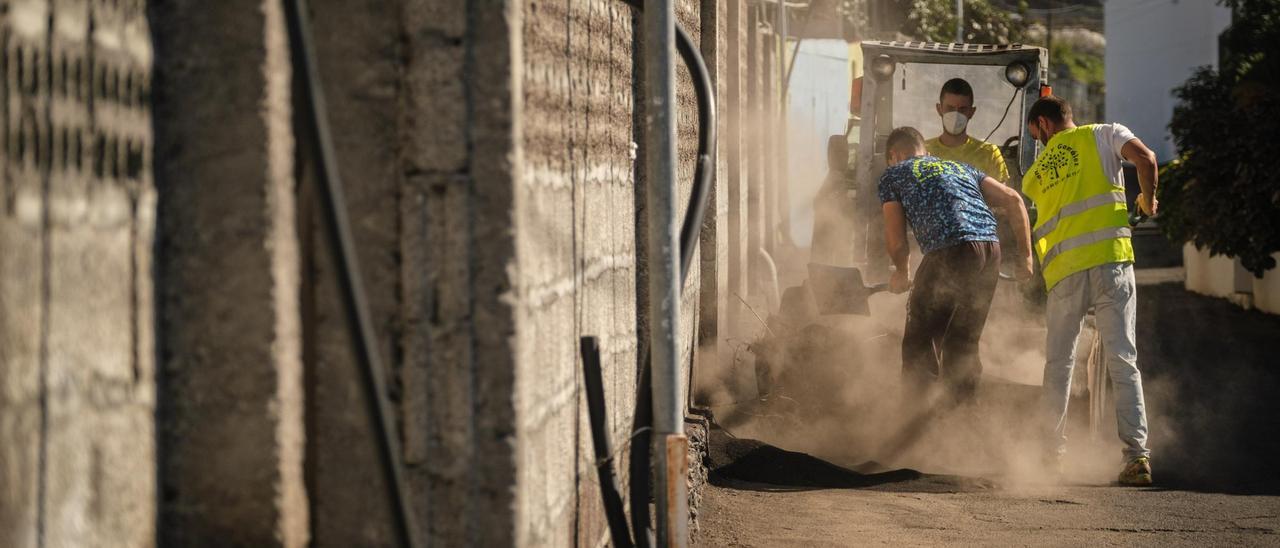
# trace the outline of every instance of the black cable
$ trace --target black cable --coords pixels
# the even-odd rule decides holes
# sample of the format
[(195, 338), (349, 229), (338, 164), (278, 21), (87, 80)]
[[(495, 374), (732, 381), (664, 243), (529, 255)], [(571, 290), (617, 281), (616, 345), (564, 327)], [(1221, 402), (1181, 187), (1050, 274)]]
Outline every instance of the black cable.
[(589, 420), (597, 471), (601, 488), (602, 500), (614, 547), (619, 548), (632, 548), (634, 544), (627, 526), (627, 519), (618, 484), (613, 469), (613, 455), (607, 425), (607, 411), (602, 376), (599, 343), (596, 337), (587, 336), (580, 339), (580, 353), (582, 359)]
[(311, 125), (308, 142), (316, 162), (316, 174), (331, 243), (340, 266), (339, 271), (344, 303), (358, 356), (364, 371), (364, 382), (371, 411), (375, 415), (379, 428), (379, 452), (400, 536), (405, 545), (415, 548), (423, 546), (415, 520), (405, 476), (391, 407), (386, 395), (384, 369), (377, 348), (352, 235), (326, 111), (309, 25), (305, 15), (305, 0), (284, 0), (284, 5), (295, 74), (302, 83), (302, 111)]
[(1015, 88), (1014, 92), (1007, 104), (1001, 119), (983, 141), (983, 142), (987, 142), (1002, 125), (1006, 119), (1012, 104), (1017, 98), (1020, 90), (1025, 94), (1025, 88)]
[[(706, 65), (693, 40), (683, 28), (676, 24), (676, 44), (677, 52), (692, 76), (698, 109), (699, 138), (697, 156), (689, 207), (683, 221), (680, 234), (681, 278), (682, 284), (687, 278), (694, 248), (703, 221), (710, 190), (710, 175), (714, 165), (714, 144), (717, 138), (714, 85)], [(643, 11), (643, 2), (639, 0), (620, 0), (638, 11)]]

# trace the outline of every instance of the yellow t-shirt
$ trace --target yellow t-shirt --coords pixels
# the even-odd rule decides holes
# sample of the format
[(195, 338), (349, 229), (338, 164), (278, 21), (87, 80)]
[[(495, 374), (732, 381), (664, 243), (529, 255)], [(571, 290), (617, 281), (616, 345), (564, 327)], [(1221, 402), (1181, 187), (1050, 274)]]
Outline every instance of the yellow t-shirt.
[(964, 144), (955, 147), (951, 147), (941, 144), (940, 137), (926, 140), (926, 148), (928, 153), (942, 159), (966, 163), (973, 166), (987, 175), (1003, 183), (1008, 183), (1009, 176), (1005, 162), (999, 148), (995, 145), (969, 137)]

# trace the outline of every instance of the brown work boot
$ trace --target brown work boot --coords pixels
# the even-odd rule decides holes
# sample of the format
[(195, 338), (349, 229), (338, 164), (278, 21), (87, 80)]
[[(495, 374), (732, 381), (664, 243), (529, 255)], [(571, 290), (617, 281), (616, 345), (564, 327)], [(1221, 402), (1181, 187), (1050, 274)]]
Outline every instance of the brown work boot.
[(1137, 457), (1128, 461), (1122, 470), (1117, 481), (1122, 485), (1131, 486), (1149, 486), (1153, 484), (1151, 466), (1147, 457)]

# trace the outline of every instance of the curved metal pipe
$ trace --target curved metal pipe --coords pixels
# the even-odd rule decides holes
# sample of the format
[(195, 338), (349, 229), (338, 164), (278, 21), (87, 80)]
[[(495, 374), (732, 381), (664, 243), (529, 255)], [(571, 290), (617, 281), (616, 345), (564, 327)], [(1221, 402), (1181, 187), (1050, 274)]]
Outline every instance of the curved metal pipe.
[[(714, 165), (714, 149), (717, 137), (713, 81), (694, 41), (681, 26), (676, 25), (676, 42), (677, 52), (692, 75), (698, 108), (699, 135), (697, 160), (689, 205), (682, 223), (679, 241), (680, 249), (682, 286), (688, 275), (710, 195), (711, 181)], [(633, 538), (637, 546), (646, 548), (654, 544), (649, 525), (651, 520), (649, 511), (651, 450), (652, 441), (650, 431), (653, 419), (652, 399), (651, 354), (649, 344), (641, 345), (639, 380), (632, 426), (633, 438), (629, 451), (630, 476), (629, 497)], [(635, 9), (643, 11), (643, 2), (639, 0), (620, 0)]]

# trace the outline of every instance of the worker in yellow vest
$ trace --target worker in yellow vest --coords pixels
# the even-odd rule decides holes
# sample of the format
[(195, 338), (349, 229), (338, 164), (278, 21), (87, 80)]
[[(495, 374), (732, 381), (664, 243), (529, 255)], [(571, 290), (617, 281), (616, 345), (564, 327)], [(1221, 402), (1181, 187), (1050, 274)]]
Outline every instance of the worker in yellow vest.
[(1074, 125), (1069, 103), (1053, 96), (1039, 99), (1028, 112), (1028, 131), (1045, 148), (1023, 179), (1023, 192), (1039, 210), (1032, 237), (1048, 290), (1046, 360), (1043, 381), (1050, 466), (1059, 473), (1066, 445), (1065, 426), (1076, 343), (1086, 313), (1093, 308), (1115, 394), (1118, 430), (1125, 460), (1118, 480), (1124, 485), (1150, 485), (1152, 478), (1147, 441), (1148, 427), (1135, 339), (1136, 289), (1133, 268), (1134, 258), (1121, 162), (1125, 158), (1136, 165), (1141, 192), (1136, 205), (1146, 215), (1156, 214), (1157, 165), (1154, 153), (1123, 124)]

